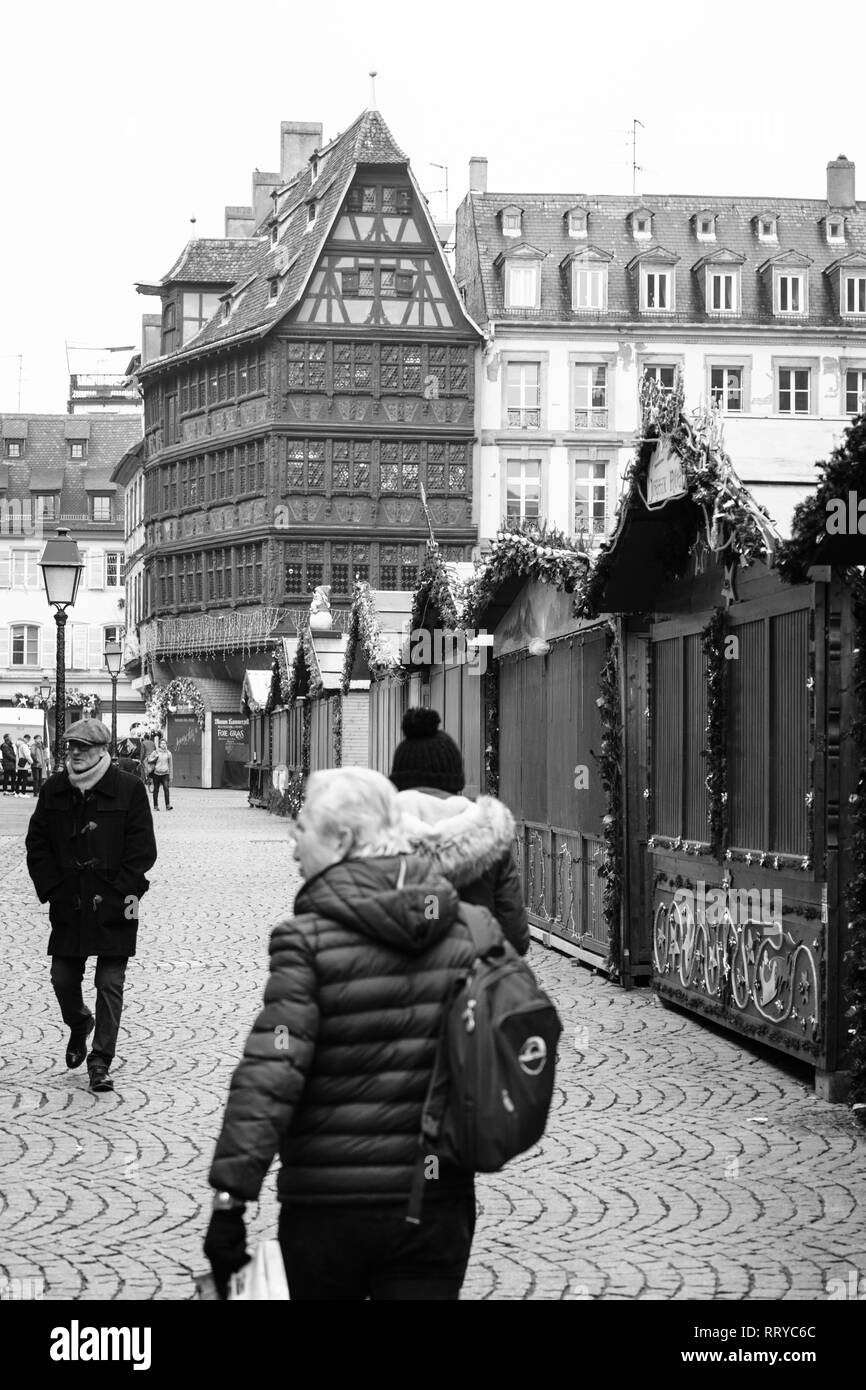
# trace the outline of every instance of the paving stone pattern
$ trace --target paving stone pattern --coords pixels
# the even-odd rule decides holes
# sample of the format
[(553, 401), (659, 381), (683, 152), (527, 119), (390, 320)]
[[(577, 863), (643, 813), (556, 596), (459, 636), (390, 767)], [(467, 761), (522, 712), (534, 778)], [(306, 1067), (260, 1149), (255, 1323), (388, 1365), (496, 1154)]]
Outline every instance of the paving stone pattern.
[[(500, 1174), (478, 1178), (478, 1222), (464, 1299), (824, 1299), (829, 1279), (866, 1274), (866, 1143), (849, 1110), (818, 1101), (796, 1069), (657, 1003), (648, 989), (626, 994), (566, 957), (535, 944), (530, 958), (564, 1020), (554, 1112), (542, 1144)], [(174, 790), (175, 811), (155, 817), (160, 855), (142, 911), (138, 956), (130, 965), (113, 1095), (90, 1095), (85, 1069), (68, 1073), (63, 1060), (66, 1038), (48, 978), (47, 911), (36, 902), (24, 864), (23, 838), (32, 802), (0, 797), (0, 922), (4, 937), (2, 1085), (0, 1089), (0, 1276), (43, 1279), (47, 1299), (188, 1299), (194, 1274), (206, 1266), (200, 1250), (210, 1202), (207, 1172), (230, 1075), (258, 1006), (265, 978), (269, 927), (291, 902), (298, 883), (285, 822), (248, 808), (244, 793)], [(252, 1238), (274, 1233), (276, 1217), (273, 1177), (249, 1224)]]

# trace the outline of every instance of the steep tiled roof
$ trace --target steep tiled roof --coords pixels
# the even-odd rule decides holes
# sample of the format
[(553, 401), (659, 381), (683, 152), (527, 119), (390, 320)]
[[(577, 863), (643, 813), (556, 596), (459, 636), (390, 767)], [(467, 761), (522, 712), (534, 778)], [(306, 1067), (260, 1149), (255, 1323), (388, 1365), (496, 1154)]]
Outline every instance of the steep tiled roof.
[[(111, 474), (122, 455), (142, 437), (142, 423), (140, 415), (106, 414), (71, 417), (67, 414), (26, 416), (28, 426), (24, 458), (9, 466), (8, 497), (26, 497), (31, 488), (42, 491), (61, 490), (61, 514), (86, 513), (86, 490), (114, 492)], [(84, 464), (70, 463), (68, 446), (70, 419), (79, 427), (88, 424), (87, 460)]]
[(175, 283), (202, 283), (229, 285), (234, 283), (252, 268), (260, 248), (259, 239), (245, 238), (202, 238), (189, 241), (178, 259), (159, 283), (162, 287)]
[[(771, 276), (757, 273), (764, 262), (793, 251), (809, 258), (809, 317), (805, 322), (839, 321), (839, 308), (826, 269), (842, 257), (866, 251), (866, 202), (844, 210), (846, 244), (828, 244), (824, 222), (830, 210), (826, 201), (813, 199), (648, 195), (642, 198), (612, 195), (493, 193), (470, 192), (458, 212), (457, 277), (469, 286), (468, 308), (477, 317), (575, 322), (588, 316), (571, 310), (570, 283), (560, 263), (588, 244), (612, 255), (608, 275), (608, 318), (648, 320), (638, 312), (638, 274), (625, 269), (635, 256), (657, 246), (677, 257), (675, 319), (706, 321), (717, 318), (706, 312), (701, 274), (693, 273), (696, 264), (715, 252), (732, 251), (735, 265), (742, 256), (742, 310), (738, 321), (779, 322), (773, 317)], [(494, 264), (498, 256), (513, 249), (516, 242), (526, 242), (547, 252), (542, 267), (540, 310), (504, 310), (504, 274)], [(520, 239), (503, 236), (499, 214), (507, 206), (524, 209)], [(575, 204), (589, 210), (586, 238), (569, 237), (565, 215)], [(651, 240), (633, 238), (629, 216), (640, 208), (653, 211)], [(777, 218), (778, 242), (759, 241), (754, 219), (769, 210)], [(715, 240), (698, 239), (695, 214), (709, 209), (716, 215)]]
[[(172, 355), (171, 362), (183, 360), (217, 343), (263, 334), (297, 304), (324, 245), (358, 165), (381, 165), (408, 166), (407, 156), (399, 149), (379, 111), (366, 110), (344, 134), (322, 149), (321, 175), (314, 181), (309, 166), (277, 192), (276, 206), (281, 234), (275, 247), (260, 239), (243, 244), (252, 247), (249, 262), (233, 278), (233, 283), (250, 280), (226, 319), (222, 307), (187, 347)], [(269, 281), (278, 275), (281, 290), (274, 300), (269, 297)], [(308, 221), (308, 203), (314, 198), (318, 207), (314, 224)], [(163, 357), (142, 370), (142, 376), (166, 363)], [(258, 233), (274, 220), (271, 213), (257, 229)]]

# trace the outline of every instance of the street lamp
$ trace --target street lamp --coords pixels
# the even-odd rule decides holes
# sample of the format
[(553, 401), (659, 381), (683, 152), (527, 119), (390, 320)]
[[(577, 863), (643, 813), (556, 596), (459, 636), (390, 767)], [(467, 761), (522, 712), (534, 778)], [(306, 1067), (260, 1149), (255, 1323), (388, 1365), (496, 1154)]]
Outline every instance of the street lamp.
[(67, 528), (58, 528), (56, 536), (47, 541), (40, 563), (48, 602), (55, 610), (55, 621), (57, 625), (56, 668), (56, 689), (55, 762), (62, 766), (65, 729), (65, 628), (67, 620), (67, 609), (74, 605), (84, 565), (81, 554), (75, 541), (71, 539)]
[(111, 755), (114, 760), (117, 756), (117, 682), (121, 670), (123, 650), (121, 644), (115, 641), (109, 641), (106, 645), (104, 651), (104, 661), (112, 681), (112, 714), (111, 737)]

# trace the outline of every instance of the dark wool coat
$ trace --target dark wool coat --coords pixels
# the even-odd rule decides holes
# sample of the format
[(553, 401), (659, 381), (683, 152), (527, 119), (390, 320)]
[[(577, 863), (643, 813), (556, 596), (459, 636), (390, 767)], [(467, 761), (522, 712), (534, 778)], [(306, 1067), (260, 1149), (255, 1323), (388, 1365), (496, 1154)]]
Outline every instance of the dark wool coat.
[[(467, 926), (457, 919), (458, 897), (446, 880), (431, 878), (422, 861), (409, 857), (404, 887), (397, 887), (400, 858), (366, 858), (344, 861), (311, 878), (296, 896), (294, 916), (276, 924), (270, 939), (271, 974), (264, 993), (265, 1006), (256, 1020), (231, 1083), (223, 1123), (210, 1172), (210, 1184), (246, 1200), (256, 1200), (275, 1152), (281, 1159), (277, 1193), (283, 1202), (308, 1204), (408, 1202), (421, 1125), (421, 1110), (430, 1079), (445, 996), (452, 981), (471, 970), (475, 957)], [(473, 1192), (473, 1175), (442, 1166), (439, 1179), (426, 1182), (424, 1201)]]
[(145, 874), (156, 861), (157, 853), (152, 817), (145, 787), (139, 779), (111, 766), (99, 782), (83, 796), (72, 786), (65, 768), (44, 782), (26, 837), (27, 866), (41, 903), (50, 902), (51, 933), (47, 954), (76, 956), (105, 955), (131, 956), (135, 954), (139, 901), (149, 887)]
[(412, 789), (398, 793), (402, 821), (415, 852), (426, 859), (433, 873), (442, 874), (456, 887), (462, 901), (486, 907), (497, 919), (506, 937), (521, 956), (529, 949), (530, 937), (520, 878), (513, 852), (515, 828), (512, 814), (504, 804), (495, 798), (483, 796), (473, 802), (462, 796), (429, 789)]
[(7, 742), (5, 738), (0, 741), (0, 756), (4, 768), (12, 769), (17, 768), (17, 754), (15, 746), (11, 741)]

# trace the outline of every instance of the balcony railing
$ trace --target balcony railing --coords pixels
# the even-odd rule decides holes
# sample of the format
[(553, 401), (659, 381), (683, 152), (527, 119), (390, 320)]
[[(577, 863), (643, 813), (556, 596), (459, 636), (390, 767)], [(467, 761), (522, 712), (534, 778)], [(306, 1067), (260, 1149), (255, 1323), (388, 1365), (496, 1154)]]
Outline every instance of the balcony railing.
[(574, 429), (601, 428), (605, 430), (608, 426), (608, 408), (597, 408), (585, 409), (581, 408), (574, 411)]
[(507, 414), (507, 423), (509, 428), (530, 429), (539, 429), (541, 424), (541, 410), (534, 409), (508, 409)]

